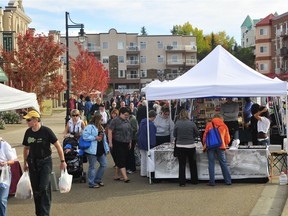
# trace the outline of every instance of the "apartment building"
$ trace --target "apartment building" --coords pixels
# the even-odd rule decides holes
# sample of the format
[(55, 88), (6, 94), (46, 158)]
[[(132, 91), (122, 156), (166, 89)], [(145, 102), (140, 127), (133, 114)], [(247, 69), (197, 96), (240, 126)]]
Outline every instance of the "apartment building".
[(272, 31), (272, 19), (276, 16), (272, 14), (270, 14), (256, 24), (256, 32), (255, 30), (256, 36), (255, 51), (256, 59), (255, 57), (256, 65), (256, 70), (263, 74), (267, 75), (271, 75), (270, 74), (272, 70), (272, 51), (271, 47)]
[(250, 46), (255, 46), (255, 29), (256, 23), (257, 23), (262, 19), (251, 19), (251, 18), (248, 14), (247, 16), (243, 22), (241, 26), (241, 45), (243, 48), (252, 47)]
[[(6, 50), (12, 50), (14, 49), (16, 45), (17, 35), (25, 33), (28, 28), (28, 26), (31, 22), (32, 21), (30, 17), (25, 14), (24, 9), (22, 4), (22, 0), (10, 0), (5, 8), (0, 7), (0, 46), (1, 46)], [(5, 74), (1, 66), (4, 63), (0, 55), (0, 80), (1, 83), (8, 82), (8, 79)]]
[[(197, 56), (196, 37), (192, 36), (156, 35), (140, 35), (137, 33), (121, 33), (112, 27), (107, 33), (91, 34), (86, 34), (87, 38), (83, 45), (89, 52), (93, 53), (96, 58), (104, 64), (109, 71), (110, 79), (110, 87), (117, 93), (130, 93), (138, 91), (148, 83), (155, 79), (164, 80), (171, 80), (184, 73), (197, 64)], [(78, 52), (71, 44), (70, 49), (70, 56), (77, 56)], [(72, 44), (77, 39), (74, 37), (69, 38), (69, 43)]]
[(271, 46), (272, 52), (272, 68), (271, 73), (283, 80), (288, 80), (288, 12), (285, 13), (276, 17), (272, 18), (271, 29), (272, 27), (272, 42)]

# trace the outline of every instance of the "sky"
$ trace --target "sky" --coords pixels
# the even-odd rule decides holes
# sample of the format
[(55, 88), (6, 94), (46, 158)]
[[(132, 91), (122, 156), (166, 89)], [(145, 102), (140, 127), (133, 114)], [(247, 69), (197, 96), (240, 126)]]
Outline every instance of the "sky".
[[(148, 35), (171, 35), (171, 30), (174, 25), (182, 25), (188, 21), (194, 28), (202, 29), (204, 34), (216, 33), (220, 31), (225, 31), (230, 38), (234, 37), (238, 44), (241, 44), (241, 26), (248, 14), (253, 19), (265, 18), (268, 14), (277, 12), (279, 15), (288, 12), (287, 0), (189, 0), (22, 0), (25, 12), (32, 20), (30, 27), (36, 29), (36, 32), (47, 34), (49, 30), (56, 30), (61, 31), (61, 35), (65, 33), (65, 11), (69, 12), (71, 20), (76, 23), (84, 24), (86, 33), (107, 33), (111, 28), (115, 28), (117, 32), (136, 33), (140, 33), (141, 27), (145, 26)], [(0, 0), (0, 7), (3, 8), (8, 5), (9, 0)], [(69, 35), (74, 35), (78, 33), (79, 29), (69, 29)]]

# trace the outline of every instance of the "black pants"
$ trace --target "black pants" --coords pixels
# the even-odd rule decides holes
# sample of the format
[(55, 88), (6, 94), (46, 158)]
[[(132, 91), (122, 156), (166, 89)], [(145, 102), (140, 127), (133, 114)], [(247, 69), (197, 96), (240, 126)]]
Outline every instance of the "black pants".
[(129, 143), (126, 143), (113, 140), (112, 142), (113, 144), (114, 160), (116, 165), (119, 169), (124, 168), (126, 167), (126, 163), (128, 156), (129, 148)]
[(134, 140), (132, 140), (132, 144), (130, 150), (129, 148), (128, 156), (126, 164), (126, 169), (134, 172), (136, 171), (135, 155), (134, 153), (135, 153), (134, 151), (136, 143), (136, 141)]
[(179, 163), (179, 184), (181, 185), (185, 185), (186, 183), (186, 172), (185, 174), (186, 167), (186, 162), (188, 158), (188, 161), (190, 169), (191, 180), (192, 184), (197, 184), (198, 182), (198, 176), (196, 158), (196, 148), (181, 148), (177, 147), (177, 155)]
[(28, 158), (29, 174), (32, 188), (33, 192), (34, 201), (36, 214), (38, 216), (49, 216), (50, 214), (51, 200), (51, 190), (50, 175), (52, 171), (52, 160), (51, 156), (44, 159), (36, 159)]

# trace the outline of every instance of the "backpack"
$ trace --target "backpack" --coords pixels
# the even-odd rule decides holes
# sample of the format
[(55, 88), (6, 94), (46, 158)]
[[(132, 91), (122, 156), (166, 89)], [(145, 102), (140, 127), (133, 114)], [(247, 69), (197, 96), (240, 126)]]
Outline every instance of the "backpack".
[(211, 122), (213, 126), (213, 128), (212, 128), (207, 132), (206, 137), (206, 146), (208, 150), (213, 148), (217, 148), (221, 146), (222, 145), (222, 141), (218, 128), (215, 127), (213, 122)]

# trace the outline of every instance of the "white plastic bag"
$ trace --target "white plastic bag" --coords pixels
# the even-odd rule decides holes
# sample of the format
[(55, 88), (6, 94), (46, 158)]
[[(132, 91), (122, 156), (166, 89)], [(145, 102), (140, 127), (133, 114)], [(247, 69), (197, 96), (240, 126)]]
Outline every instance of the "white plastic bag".
[(61, 175), (59, 179), (59, 187), (60, 193), (68, 193), (70, 190), (71, 189), (73, 176), (69, 174), (68, 173), (67, 169), (64, 170), (66, 171), (62, 170), (61, 171)]
[(0, 178), (0, 187), (5, 188), (9, 187), (10, 185), (11, 180), (10, 177), (10, 166), (6, 165), (2, 167), (2, 170)]
[(33, 193), (32, 188), (28, 171), (25, 171), (22, 175), (18, 182), (16, 190), (15, 197), (19, 199), (32, 199), (33, 197)]

